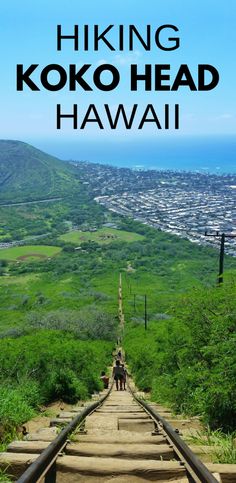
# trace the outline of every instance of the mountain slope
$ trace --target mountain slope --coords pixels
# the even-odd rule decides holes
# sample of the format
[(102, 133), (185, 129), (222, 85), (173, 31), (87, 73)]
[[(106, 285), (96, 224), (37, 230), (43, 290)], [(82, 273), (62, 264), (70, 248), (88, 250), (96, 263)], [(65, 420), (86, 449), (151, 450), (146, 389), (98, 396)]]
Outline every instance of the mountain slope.
[(49, 198), (62, 197), (72, 193), (78, 188), (78, 182), (74, 176), (72, 168), (64, 162), (39, 150), (28, 144), (19, 141), (5, 140), (0, 140), (0, 203), (7, 202), (19, 202), (45, 199)]

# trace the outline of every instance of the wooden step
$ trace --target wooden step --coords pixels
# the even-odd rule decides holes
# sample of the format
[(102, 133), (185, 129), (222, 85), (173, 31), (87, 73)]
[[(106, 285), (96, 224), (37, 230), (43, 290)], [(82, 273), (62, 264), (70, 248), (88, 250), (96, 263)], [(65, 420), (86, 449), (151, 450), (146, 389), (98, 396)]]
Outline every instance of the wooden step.
[(122, 404), (116, 405), (104, 404), (98, 409), (101, 410), (107, 410), (107, 409), (112, 411), (113, 409), (114, 411), (121, 410), (133, 410), (137, 409), (138, 410), (144, 410), (139, 406), (141, 405), (135, 404), (125, 404), (127, 405)]
[[(138, 476), (139, 477), (124, 474), (113, 477), (114, 476), (103, 476), (99, 477), (97, 476), (79, 475), (79, 481), (76, 474), (58, 473), (57, 476), (57, 483), (115, 483), (150, 483), (150, 480), (147, 474), (147, 478)], [(189, 479), (186, 477), (176, 476), (173, 483), (189, 483)], [(161, 483), (166, 483), (166, 480), (157, 480)]]
[(91, 404), (86, 404), (83, 406), (78, 406), (70, 408), (70, 412), (74, 412), (72, 413), (77, 412), (75, 413), (83, 411), (84, 409), (90, 405)]
[(219, 474), (221, 479), (222, 483), (235, 483), (236, 481), (236, 464), (217, 464), (205, 463), (205, 464), (209, 470), (211, 472), (215, 474)]
[(123, 445), (137, 443), (144, 445), (149, 444), (153, 444), (157, 445), (166, 443), (166, 439), (161, 435), (152, 436), (150, 435), (147, 436), (140, 433), (123, 432), (117, 431), (117, 435), (106, 435), (101, 436), (88, 433), (89, 434), (83, 435), (76, 435), (75, 433), (73, 440), (78, 442), (85, 443), (95, 443), (100, 445), (107, 444), (121, 444)]
[(127, 444), (125, 445), (108, 443), (108, 444), (99, 445), (95, 443), (85, 443), (73, 444), (67, 444), (66, 450), (66, 454), (74, 456), (76, 455), (80, 456), (95, 457), (108, 457), (126, 459), (140, 459), (147, 460), (145, 459), (162, 460), (169, 460), (174, 459), (175, 455), (173, 451), (167, 444), (163, 445), (148, 444), (144, 445), (138, 443), (134, 444)]
[(164, 417), (174, 417), (173, 413), (170, 409), (164, 408), (164, 407), (153, 404), (149, 404), (150, 409), (151, 408), (159, 414), (163, 416)]
[[(117, 458), (92, 457), (70, 456), (62, 456), (57, 459), (57, 471), (64, 473), (76, 473), (78, 478), (80, 475), (103, 476), (109, 476), (114, 477), (118, 475), (124, 475), (148, 476), (148, 480), (161, 480), (165, 479), (167, 481), (180, 476), (184, 475), (184, 468), (180, 466), (178, 462), (171, 462), (151, 460), (133, 460), (126, 459), (124, 465), (121, 464), (121, 460)], [(5, 452), (0, 454), (0, 468), (5, 470), (13, 476), (18, 478), (38, 456), (38, 454)]]
[(13, 441), (13, 442), (9, 444), (7, 448), (7, 452), (16, 453), (21, 453), (38, 454), (42, 452), (45, 448), (47, 448), (50, 443), (51, 442), (39, 441)]
[[(114, 478), (119, 475), (135, 476), (140, 477), (145, 477), (149, 480), (154, 481), (178, 481), (178, 477), (185, 477), (185, 469), (177, 462), (149, 460), (131, 460), (127, 459), (123, 465), (120, 459), (110, 458), (99, 458), (93, 457), (89, 458), (76, 456), (64, 456), (57, 459), (57, 471), (68, 474), (72, 473), (76, 473), (79, 482), (82, 475), (101, 477), (101, 476), (109, 476)], [(130, 481), (127, 478), (127, 483)], [(68, 477), (68, 483), (70, 480)]]
[[(117, 436), (108, 434), (100, 436), (91, 432), (87, 434), (83, 434), (75, 433), (73, 436), (73, 441), (76, 442), (80, 441), (81, 442), (104, 444), (110, 443), (111, 444), (127, 444), (139, 442), (141, 444), (166, 444), (166, 437), (159, 435), (151, 436), (145, 436), (140, 433), (134, 433), (123, 431), (117, 431)], [(24, 441), (35, 441), (50, 442), (54, 440), (57, 435), (58, 434), (50, 431), (54, 428), (48, 428), (48, 431), (40, 431), (33, 433), (29, 433), (24, 439)]]
[(156, 428), (152, 419), (141, 419), (123, 418), (119, 418), (118, 421), (118, 429), (121, 430), (129, 431), (134, 432), (145, 432), (152, 431)]
[(50, 427), (55, 426), (64, 426), (68, 424), (73, 418), (55, 418), (50, 421)]
[(106, 415), (113, 416), (114, 418), (116, 417), (119, 419), (149, 419), (150, 421), (150, 416), (142, 411), (141, 413), (133, 412), (135, 413), (130, 412), (126, 412), (108, 413), (97, 411), (94, 413), (97, 414), (100, 416), (104, 416), (104, 420), (106, 417)]
[(69, 411), (63, 411), (58, 414), (57, 414), (56, 418), (60, 418), (65, 419), (70, 418), (68, 419), (73, 419), (79, 414), (80, 414), (79, 410), (78, 412), (73, 411), (75, 412)]
[(119, 404), (116, 404), (118, 403), (110, 398), (103, 403), (102, 407), (106, 408), (107, 407), (121, 406), (125, 407), (129, 406), (130, 407), (134, 406), (136, 407), (140, 407), (140, 404), (132, 400), (130, 401), (126, 401), (126, 403), (123, 399)]
[(19, 478), (22, 474), (29, 466), (31, 464), (37, 459), (38, 455), (39, 454), (31, 454), (3, 452), (4, 453), (0, 453), (0, 469), (4, 470), (8, 474), (16, 478)]
[[(174, 451), (166, 444), (162, 444), (158, 445), (154, 444), (149, 444), (143, 445), (138, 443), (134, 444), (130, 443), (125, 445), (119, 444), (113, 444), (109, 443), (101, 445), (96, 443), (85, 443), (81, 442), (78, 444), (70, 443), (66, 446), (65, 453), (69, 455), (76, 456), (74, 455), (92, 457), (90, 456), (99, 457), (109, 457), (135, 459), (156, 459), (169, 460), (174, 458)], [(15, 441), (8, 445), (7, 451), (12, 453), (39, 454), (51, 443), (39, 441)]]
[(101, 413), (107, 413), (111, 414), (122, 413), (144, 413), (144, 411), (140, 408), (132, 407), (134, 408), (125, 408), (127, 407), (122, 408), (118, 407), (114, 408), (103, 408), (103, 407), (97, 410), (96, 411), (96, 412)]
[[(125, 475), (126, 479), (125, 483), (130, 481), (129, 476), (135, 476), (138, 478), (142, 478), (147, 481), (181, 481), (181, 477), (185, 482), (185, 469), (177, 462), (149, 460), (125, 460), (125, 464), (121, 466), (120, 459), (112, 458), (104, 458), (72, 456), (65, 456), (57, 458), (58, 482), (62, 481), (60, 474), (61, 473), (68, 478), (68, 475), (75, 475), (82, 482), (89, 481), (89, 476), (97, 478), (97, 483), (101, 477), (111, 477), (115, 483), (116, 477)], [(0, 454), (0, 468), (6, 471), (17, 479), (38, 456), (38, 454), (18, 453), (5, 452)], [(236, 479), (236, 465), (226, 464), (207, 464), (208, 469), (216, 475), (220, 475), (222, 483), (235, 483)], [(63, 481), (76, 482), (76, 479), (64, 479)], [(102, 481), (108, 481), (107, 479)]]
[(59, 434), (58, 427), (47, 427), (49, 428), (44, 428), (35, 432), (30, 433), (25, 436), (24, 439), (26, 441), (49, 441), (49, 442), (55, 439), (55, 437)]

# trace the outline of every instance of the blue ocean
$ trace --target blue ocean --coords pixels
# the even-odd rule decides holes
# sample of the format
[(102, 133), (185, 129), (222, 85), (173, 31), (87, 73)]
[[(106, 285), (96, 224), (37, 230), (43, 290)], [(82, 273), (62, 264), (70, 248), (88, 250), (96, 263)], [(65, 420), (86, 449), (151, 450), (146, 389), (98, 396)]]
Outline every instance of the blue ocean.
[(80, 140), (67, 141), (62, 138), (56, 141), (35, 141), (35, 146), (53, 155), (65, 160), (89, 161), (97, 163), (108, 164), (119, 167), (128, 167), (134, 169), (143, 169), (170, 170), (212, 173), (217, 174), (232, 173), (236, 173), (236, 136), (229, 136), (223, 136), (202, 137), (178, 136), (135, 140), (128, 137), (119, 140), (110, 138), (101, 138), (96, 141)]

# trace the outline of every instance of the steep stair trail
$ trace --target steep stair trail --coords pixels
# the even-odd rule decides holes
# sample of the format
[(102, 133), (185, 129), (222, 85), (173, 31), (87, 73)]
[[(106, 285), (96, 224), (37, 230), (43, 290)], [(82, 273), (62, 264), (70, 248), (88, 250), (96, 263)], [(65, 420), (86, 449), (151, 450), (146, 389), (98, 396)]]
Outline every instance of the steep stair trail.
[[(151, 481), (166, 482), (172, 481), (185, 483), (189, 481), (212, 482), (220, 481), (225, 482), (236, 482), (236, 465), (207, 465), (211, 472), (210, 479), (191, 478), (186, 462), (181, 458), (175, 445), (170, 439), (161, 425), (142, 406), (135, 398), (131, 391), (117, 391), (113, 386), (110, 390), (104, 391), (102, 403), (93, 402), (93, 412), (87, 416), (83, 423), (76, 428), (70, 439), (66, 438), (59, 452), (55, 452), (54, 463), (45, 479), (36, 477), (34, 473), (27, 477), (26, 469), (30, 470), (41, 453), (41, 457), (65, 430), (58, 435), (58, 428), (70, 424), (84, 411), (91, 411), (82, 407), (76, 407), (68, 411), (62, 411), (51, 422), (51, 428), (43, 428), (36, 432), (27, 435), (27, 440), (14, 442), (9, 445), (7, 452), (0, 454), (0, 466), (7, 469), (8, 474), (14, 475), (14, 482), (18, 477), (20, 483), (43, 481), (47, 483), (62, 483), (91, 482), (139, 483)], [(49, 459), (48, 466), (53, 459)]]

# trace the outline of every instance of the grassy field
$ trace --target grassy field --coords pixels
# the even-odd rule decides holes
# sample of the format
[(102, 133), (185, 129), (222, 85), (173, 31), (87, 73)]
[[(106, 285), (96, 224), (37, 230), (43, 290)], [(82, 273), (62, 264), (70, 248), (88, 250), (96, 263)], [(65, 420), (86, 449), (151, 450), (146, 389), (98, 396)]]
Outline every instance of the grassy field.
[(67, 233), (59, 238), (65, 242), (69, 242), (79, 244), (83, 242), (93, 241), (102, 244), (107, 244), (116, 241), (130, 242), (139, 241), (145, 238), (141, 235), (133, 232), (129, 232), (112, 228), (102, 228), (93, 233), (88, 231), (84, 232), (78, 230)]
[(61, 252), (61, 248), (52, 246), (21, 246), (19, 247), (14, 247), (0, 250), (0, 260), (25, 261), (30, 261), (48, 258), (56, 255)]
[[(126, 320), (136, 319), (142, 323), (144, 315), (144, 295), (147, 295), (149, 321), (158, 320), (159, 314), (174, 312), (173, 306), (184, 293), (202, 287), (215, 286), (218, 268), (218, 251), (214, 249), (199, 247), (187, 241), (142, 226), (143, 235), (135, 233), (141, 225), (135, 224), (131, 232), (106, 228), (93, 232), (70, 232), (62, 237), (66, 238), (77, 237), (78, 246), (80, 237), (90, 237), (101, 241), (100, 246), (89, 246), (84, 250), (66, 252), (55, 246), (29, 246), (0, 250), (0, 260), (4, 258), (12, 261), (6, 270), (7, 276), (0, 277), (0, 334), (15, 327), (25, 327), (34, 312), (43, 316), (53, 312), (69, 311), (75, 313), (88, 307), (96, 306), (99, 310), (117, 317), (117, 301), (119, 274), (122, 273), (123, 285), (123, 301)], [(229, 283), (235, 277), (236, 260), (230, 257), (225, 258), (225, 283)], [(98, 237), (114, 234), (118, 237), (110, 244)], [(20, 257), (29, 256), (38, 253), (32, 264), (30, 258), (26, 258), (24, 263), (18, 263)], [(126, 241), (120, 240), (124, 234)]]

